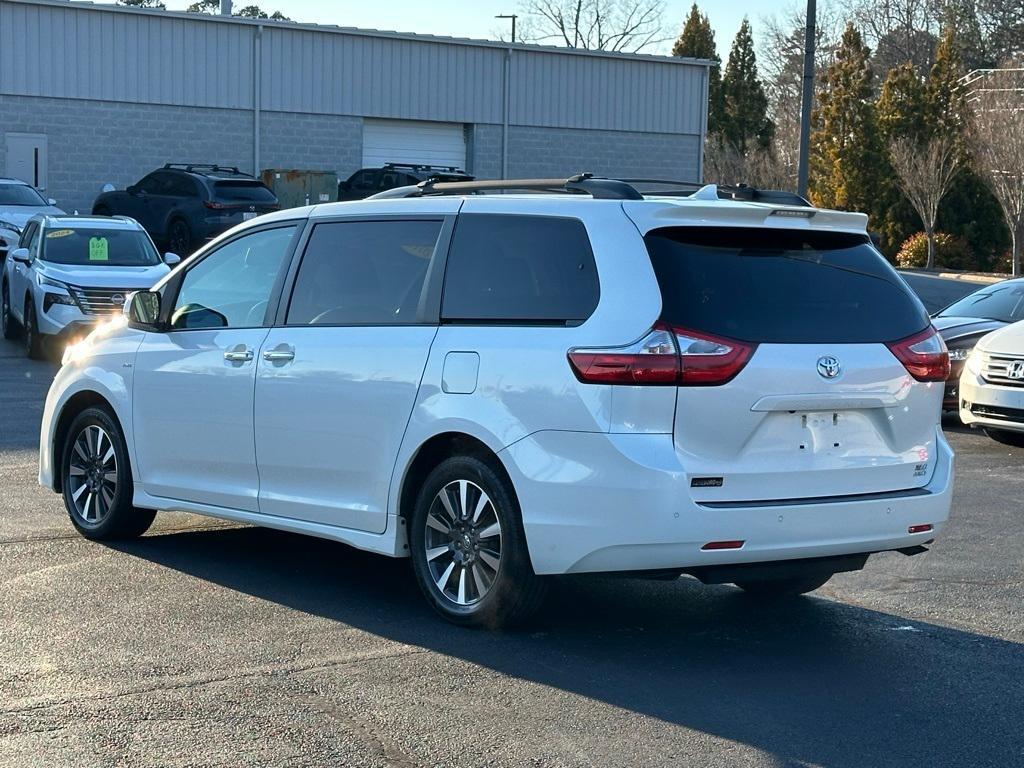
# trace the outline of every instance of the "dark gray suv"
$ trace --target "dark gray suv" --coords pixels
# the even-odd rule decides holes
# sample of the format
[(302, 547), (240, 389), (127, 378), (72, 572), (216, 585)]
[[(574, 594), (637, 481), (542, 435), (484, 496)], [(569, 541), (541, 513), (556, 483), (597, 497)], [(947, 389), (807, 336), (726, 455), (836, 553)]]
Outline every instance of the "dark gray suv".
[(94, 202), (92, 214), (105, 216), (126, 215), (138, 221), (158, 244), (184, 257), (207, 241), (239, 223), (282, 207), (274, 193), (260, 181), (234, 167), (198, 164), (173, 164), (169, 163), (122, 191), (103, 192)]

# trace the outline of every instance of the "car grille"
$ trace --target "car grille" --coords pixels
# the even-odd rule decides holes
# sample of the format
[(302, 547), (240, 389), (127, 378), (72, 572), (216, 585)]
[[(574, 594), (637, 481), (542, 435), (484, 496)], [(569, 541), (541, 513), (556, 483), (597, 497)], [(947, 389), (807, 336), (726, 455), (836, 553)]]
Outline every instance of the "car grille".
[(121, 311), (125, 300), (129, 293), (137, 289), (97, 288), (86, 288), (75, 286), (69, 286), (70, 291), (84, 314), (97, 315), (115, 313)]
[(987, 353), (983, 357), (982, 377), (988, 382), (999, 385), (1015, 387), (1024, 387), (1024, 357)]

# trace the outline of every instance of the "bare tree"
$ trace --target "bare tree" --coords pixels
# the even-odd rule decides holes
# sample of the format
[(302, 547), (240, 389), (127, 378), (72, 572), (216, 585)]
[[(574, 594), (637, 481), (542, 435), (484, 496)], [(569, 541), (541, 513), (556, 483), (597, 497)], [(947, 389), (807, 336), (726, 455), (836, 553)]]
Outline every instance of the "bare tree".
[(792, 187), (788, 169), (785, 163), (769, 150), (758, 147), (751, 147), (744, 153), (728, 142), (721, 141), (716, 137), (709, 137), (705, 145), (704, 178), (705, 182), (726, 185), (745, 183), (753, 187), (779, 189)]
[(937, 136), (923, 143), (902, 136), (893, 140), (889, 148), (890, 162), (896, 174), (898, 184), (906, 197), (921, 218), (927, 239), (928, 250), (926, 268), (931, 269), (935, 267), (935, 226), (940, 203), (948, 192), (958, 170), (959, 162), (955, 145), (947, 136)]
[(974, 124), (975, 154), (977, 169), (987, 181), (1002, 210), (1011, 234), (1011, 254), (1012, 272), (1015, 277), (1021, 274), (1021, 252), (1024, 245), (1024, 89), (1008, 89), (990, 92), (974, 102), (976, 109)]
[(583, 49), (634, 53), (667, 40), (663, 23), (664, 0), (524, 0), (520, 5), (520, 13), (524, 16), (522, 39), (527, 42), (543, 43)]

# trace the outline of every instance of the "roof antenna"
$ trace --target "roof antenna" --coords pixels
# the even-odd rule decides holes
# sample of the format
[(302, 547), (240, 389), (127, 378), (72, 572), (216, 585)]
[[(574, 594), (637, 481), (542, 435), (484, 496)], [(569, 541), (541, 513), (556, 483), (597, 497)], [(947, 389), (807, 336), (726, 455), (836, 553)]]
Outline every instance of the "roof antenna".
[(714, 184), (707, 184), (690, 196), (690, 200), (719, 200), (717, 186)]

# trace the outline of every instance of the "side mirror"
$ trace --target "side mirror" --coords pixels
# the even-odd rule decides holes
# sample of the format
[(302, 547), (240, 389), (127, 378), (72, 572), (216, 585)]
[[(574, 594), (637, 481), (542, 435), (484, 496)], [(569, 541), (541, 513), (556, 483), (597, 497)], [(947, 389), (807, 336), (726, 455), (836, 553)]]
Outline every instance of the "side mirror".
[(51, 206), (55, 206), (58, 204), (57, 203), (56, 199), (52, 198), (48, 198), (48, 204)]
[(129, 326), (140, 330), (153, 331), (162, 331), (160, 320), (161, 297), (158, 292), (150, 291), (139, 291), (131, 294), (124, 306), (124, 313), (128, 320)]
[(169, 266), (172, 267), (178, 264), (181, 260), (180, 256), (172, 252), (168, 252), (164, 254), (163, 259), (164, 263)]
[(10, 256), (12, 260), (26, 265), (30, 263), (30, 251), (26, 248), (17, 248), (10, 252)]

